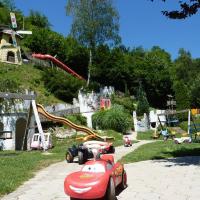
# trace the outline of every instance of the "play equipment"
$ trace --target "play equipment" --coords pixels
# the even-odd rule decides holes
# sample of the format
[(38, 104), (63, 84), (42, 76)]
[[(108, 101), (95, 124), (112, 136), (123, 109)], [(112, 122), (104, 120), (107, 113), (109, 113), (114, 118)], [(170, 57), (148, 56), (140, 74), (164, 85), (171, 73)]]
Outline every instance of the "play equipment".
[(127, 147), (132, 146), (132, 142), (130, 138), (127, 136), (125, 136), (123, 137), (124, 147)]
[(97, 149), (98, 148), (100, 153), (102, 154), (113, 153), (115, 152), (115, 149), (112, 143), (108, 142), (97, 141), (93, 140), (95, 141), (88, 141), (81, 144), (77, 146), (73, 145), (72, 147), (67, 149), (66, 156), (66, 161), (69, 163), (73, 162), (74, 159), (77, 155), (78, 157), (78, 163), (81, 164), (85, 163), (88, 159), (93, 158), (93, 149)]
[(56, 116), (51, 114), (47, 112), (46, 111), (42, 105), (38, 104), (37, 103), (37, 107), (38, 113), (39, 113), (43, 116), (52, 121), (61, 123), (66, 125), (78, 131), (81, 131), (87, 134), (87, 136), (79, 138), (76, 138), (80, 140), (86, 141), (90, 139), (94, 139), (102, 141), (114, 140), (114, 138), (113, 137), (101, 136), (99, 135), (89, 128), (83, 126), (77, 125), (72, 122), (69, 120), (65, 118)]
[[(15, 113), (7, 113), (8, 117), (4, 114), (3, 117), (5, 117), (6, 116), (6, 120), (8, 123), (10, 115), (11, 116), (15, 116), (17, 120), (16, 121), (16, 127), (14, 132), (11, 130), (7, 131), (3, 126), (1, 129), (0, 137), (3, 137), (5, 149), (12, 150), (25, 150), (28, 148), (34, 132), (29, 132), (30, 128), (30, 124), (33, 122), (34, 124), (34, 118), (32, 118), (33, 113), (34, 115), (38, 130), (41, 136), (41, 141), (43, 145), (43, 149), (46, 150), (45, 143), (44, 135), (40, 121), (38, 113), (36, 107), (35, 98), (37, 97), (33, 94), (24, 94), (16, 93), (4, 92), (0, 92), (0, 98), (1, 98), (7, 101), (7, 100), (12, 99), (19, 99), (24, 101), (28, 101), (28, 105), (27, 109), (25, 113), (21, 112), (22, 113), (16, 113), (16, 110), (14, 111)], [(0, 113), (1, 116), (3, 114), (1, 113)]]
[(174, 138), (174, 143), (176, 144), (187, 143), (191, 143), (192, 141), (191, 137), (183, 137), (179, 138)]
[[(115, 191), (118, 186), (122, 189), (125, 189), (127, 186), (127, 177), (126, 172), (123, 165), (118, 162), (114, 163), (114, 157), (111, 155), (106, 154), (99, 156), (95, 157), (97, 159), (88, 162), (83, 166), (81, 170), (70, 174), (65, 178), (64, 185), (64, 189), (65, 193), (69, 196), (71, 200), (76, 199), (100, 199), (112, 200), (116, 199), (115, 195)], [(98, 151), (98, 147), (94, 153), (95, 155)]]
[[(41, 139), (41, 135), (38, 133), (37, 133), (33, 135), (31, 143), (31, 150), (38, 150), (43, 149), (42, 141)], [(51, 149), (53, 147), (51, 134), (48, 132), (46, 133), (44, 133), (45, 141), (45, 145), (47, 149)]]
[(45, 60), (49, 60), (56, 64), (58, 67), (62, 69), (76, 77), (81, 80), (85, 80), (84, 78), (71, 69), (66, 65), (54, 57), (50, 55), (46, 54), (45, 55), (41, 54), (32, 54), (33, 57), (38, 59)]
[[(155, 139), (159, 138), (161, 134), (162, 136), (163, 134), (163, 139), (165, 140), (169, 138), (170, 137), (172, 137), (172, 140), (175, 136), (175, 132), (171, 132), (171, 133), (167, 130), (168, 129), (164, 127), (160, 119), (160, 116), (168, 116), (169, 119), (169, 116), (173, 116), (177, 114), (184, 113), (188, 113), (188, 128), (187, 135), (191, 134), (190, 133), (191, 116), (191, 114), (190, 110), (186, 109), (187, 110), (183, 110), (177, 111), (173, 110), (173, 112), (169, 110), (170, 111), (166, 111), (166, 113), (158, 114), (158, 119), (156, 123), (156, 127), (154, 132), (152, 136)], [(157, 131), (158, 127), (158, 123), (160, 125), (161, 129), (161, 131), (159, 132)], [(177, 121), (174, 117), (173, 119), (174, 119), (173, 123), (176, 124), (178, 123), (178, 119)], [(186, 134), (182, 135), (185, 136), (185, 135)]]
[(192, 135), (196, 136), (193, 138), (196, 140), (199, 135), (200, 137), (200, 124), (199, 123), (195, 123), (195, 122), (192, 115), (191, 114), (191, 118), (192, 124), (190, 124), (189, 129), (190, 136), (192, 137)]

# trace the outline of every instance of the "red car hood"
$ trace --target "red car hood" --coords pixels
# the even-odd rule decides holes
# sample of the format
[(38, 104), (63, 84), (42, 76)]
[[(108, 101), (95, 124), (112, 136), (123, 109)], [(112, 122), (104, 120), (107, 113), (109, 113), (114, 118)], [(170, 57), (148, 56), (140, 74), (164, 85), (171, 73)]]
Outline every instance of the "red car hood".
[(77, 172), (73, 173), (67, 176), (66, 181), (65, 179), (65, 184), (72, 185), (76, 187), (81, 187), (79, 188), (83, 187), (92, 186), (100, 183), (102, 179), (105, 179), (105, 173), (99, 173), (83, 172)]

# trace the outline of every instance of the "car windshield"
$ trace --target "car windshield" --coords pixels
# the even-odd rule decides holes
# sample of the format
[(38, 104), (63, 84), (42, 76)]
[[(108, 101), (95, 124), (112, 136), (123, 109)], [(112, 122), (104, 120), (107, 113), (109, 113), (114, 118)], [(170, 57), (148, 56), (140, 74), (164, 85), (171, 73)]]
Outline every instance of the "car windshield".
[(105, 167), (101, 164), (94, 164), (92, 165), (85, 165), (82, 169), (83, 172), (91, 172), (98, 173), (105, 172)]

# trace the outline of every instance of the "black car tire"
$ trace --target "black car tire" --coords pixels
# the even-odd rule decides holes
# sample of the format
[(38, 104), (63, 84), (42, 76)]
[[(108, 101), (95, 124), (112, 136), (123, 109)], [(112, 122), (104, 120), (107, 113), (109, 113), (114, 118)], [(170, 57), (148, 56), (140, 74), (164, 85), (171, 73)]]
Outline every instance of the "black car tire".
[(78, 200), (76, 198), (70, 197), (70, 200)]
[(127, 178), (126, 173), (127, 172), (123, 171), (122, 176), (122, 181), (119, 186), (120, 188), (120, 189), (124, 190), (127, 186)]
[(74, 158), (70, 151), (67, 151), (66, 156), (66, 160), (68, 163), (72, 163), (74, 159)]
[(107, 189), (106, 194), (106, 195), (105, 199), (108, 200), (115, 200), (116, 199), (115, 194), (115, 189), (114, 182), (112, 178), (110, 178)]
[(78, 154), (78, 161), (79, 165), (84, 164), (85, 160), (84, 157), (84, 153), (81, 151), (79, 151)]

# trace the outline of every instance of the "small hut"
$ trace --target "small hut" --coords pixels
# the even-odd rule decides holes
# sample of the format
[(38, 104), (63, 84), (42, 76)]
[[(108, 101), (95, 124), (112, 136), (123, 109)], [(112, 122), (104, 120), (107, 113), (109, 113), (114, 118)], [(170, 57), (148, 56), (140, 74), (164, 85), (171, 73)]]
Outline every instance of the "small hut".
[(16, 64), (21, 65), (22, 63), (21, 53), (20, 46), (17, 44), (20, 44), (20, 39), (21, 41), (22, 36), (18, 34), (18, 33), (7, 26), (3, 25), (0, 25), (0, 62), (3, 62), (12, 64)]

